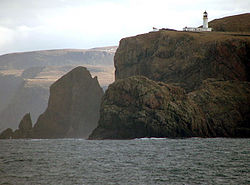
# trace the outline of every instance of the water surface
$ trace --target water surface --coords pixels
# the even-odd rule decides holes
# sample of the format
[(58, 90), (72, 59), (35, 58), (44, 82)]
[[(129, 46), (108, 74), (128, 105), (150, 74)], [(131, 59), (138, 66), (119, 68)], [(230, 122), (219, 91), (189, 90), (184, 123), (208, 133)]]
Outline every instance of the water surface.
[(30, 140), (0, 140), (0, 184), (68, 184), (172, 184), (250, 184), (250, 139), (227, 139), (223, 138), (203, 139), (199, 138), (183, 139), (153, 139), (119, 140), (111, 140), (97, 141), (78, 139)]

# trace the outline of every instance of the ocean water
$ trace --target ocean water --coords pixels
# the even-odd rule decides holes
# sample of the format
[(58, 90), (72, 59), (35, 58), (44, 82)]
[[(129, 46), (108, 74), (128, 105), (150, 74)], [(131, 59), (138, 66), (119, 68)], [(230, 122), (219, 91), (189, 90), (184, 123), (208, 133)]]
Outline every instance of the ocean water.
[(179, 184), (240, 184), (250, 184), (250, 139), (228, 139), (222, 138), (204, 139), (200, 138), (180, 139), (152, 139), (118, 140), (92, 141), (80, 139), (29, 140), (0, 140), (0, 184), (31, 184), (54, 185), (63, 184), (67, 185), (74, 184)]

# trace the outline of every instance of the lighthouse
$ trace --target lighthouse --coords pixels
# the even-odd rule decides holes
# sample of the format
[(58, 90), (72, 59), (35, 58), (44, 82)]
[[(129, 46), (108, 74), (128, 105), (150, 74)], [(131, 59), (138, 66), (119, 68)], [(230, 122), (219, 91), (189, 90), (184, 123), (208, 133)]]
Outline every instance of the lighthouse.
[(203, 27), (204, 29), (208, 29), (208, 15), (206, 11), (203, 13)]
[(198, 32), (208, 32), (212, 31), (212, 28), (209, 28), (208, 25), (208, 13), (205, 11), (203, 14), (203, 26), (201, 27), (196, 28), (198, 27), (187, 27), (183, 28), (183, 31)]

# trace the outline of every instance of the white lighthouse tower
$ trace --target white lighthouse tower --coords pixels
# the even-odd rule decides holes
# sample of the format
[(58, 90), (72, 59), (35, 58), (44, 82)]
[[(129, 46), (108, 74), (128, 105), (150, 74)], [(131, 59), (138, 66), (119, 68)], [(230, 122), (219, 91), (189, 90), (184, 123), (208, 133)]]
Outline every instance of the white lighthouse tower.
[(204, 29), (208, 29), (208, 15), (206, 11), (203, 13), (203, 27)]
[(201, 27), (196, 28), (198, 27), (187, 27), (183, 28), (183, 31), (199, 32), (208, 32), (212, 31), (212, 28), (209, 28), (208, 25), (208, 13), (205, 11), (203, 14), (203, 26)]

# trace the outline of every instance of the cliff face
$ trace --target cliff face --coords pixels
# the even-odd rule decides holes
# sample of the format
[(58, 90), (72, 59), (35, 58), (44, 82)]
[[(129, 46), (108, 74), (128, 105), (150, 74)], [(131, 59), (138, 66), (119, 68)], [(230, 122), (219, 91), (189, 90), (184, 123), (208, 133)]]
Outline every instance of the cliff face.
[(90, 136), (90, 139), (127, 139), (145, 137), (189, 137), (193, 136), (204, 137), (249, 137), (250, 133), (250, 127), (248, 122), (250, 117), (250, 83), (246, 82), (228, 81), (208, 80), (204, 81), (201, 87), (197, 90), (188, 94), (181, 88), (170, 85), (160, 82), (153, 81), (141, 76), (131, 77), (122, 80), (118, 80), (109, 87), (104, 96), (101, 107), (101, 113), (98, 127), (93, 132)]
[(99, 108), (103, 92), (98, 82), (96, 77), (92, 78), (89, 72), (86, 68), (82, 67), (77, 67), (70, 72), (65, 75), (53, 84), (50, 88), (50, 95), (49, 100), (48, 107), (44, 113), (38, 118), (37, 122), (34, 126), (33, 133), (33, 138), (51, 138), (74, 137), (87, 137), (96, 126), (99, 118)]
[(116, 80), (136, 75), (143, 75), (150, 79), (167, 83), (171, 83), (181, 87), (190, 92), (196, 89), (201, 85), (202, 81), (208, 78), (213, 78), (225, 80), (232, 80), (249, 81), (250, 79), (249, 73), (250, 67), (250, 36), (234, 35), (213, 32), (209, 33), (195, 33), (187, 32), (163, 31), (154, 32), (133, 37), (122, 39), (115, 55), (114, 59), (116, 71), (115, 72), (115, 76)]
[(101, 106), (101, 113), (99, 122), (97, 127), (90, 136), (90, 139), (126, 139), (146, 137), (250, 137), (250, 127), (249, 123), (250, 111), (250, 34), (246, 33), (212, 32), (183, 32), (164, 30), (158, 31), (122, 39), (114, 57), (115, 67), (116, 68), (115, 75), (116, 81), (111, 85), (105, 93)]

